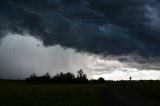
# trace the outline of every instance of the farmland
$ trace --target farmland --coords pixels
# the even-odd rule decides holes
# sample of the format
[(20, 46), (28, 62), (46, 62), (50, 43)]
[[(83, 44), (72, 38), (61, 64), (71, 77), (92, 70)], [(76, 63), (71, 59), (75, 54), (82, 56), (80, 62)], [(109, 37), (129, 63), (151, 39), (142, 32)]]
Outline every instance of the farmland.
[[(97, 106), (104, 105), (108, 104), (108, 106), (112, 106), (108, 100), (111, 99), (115, 102), (120, 98), (113, 98), (112, 97), (113, 93), (116, 93), (118, 95), (126, 95), (130, 97), (130, 94), (138, 94), (138, 96), (136, 95), (130, 98), (140, 98), (139, 102), (144, 100), (139, 97), (143, 97), (145, 101), (147, 97), (147, 99), (146, 103), (150, 102), (154, 102), (151, 100), (159, 101), (160, 95), (160, 82), (158, 81), (130, 81), (112, 82), (108, 82), (101, 84), (30, 84), (23, 81), (0, 81), (0, 106), (83, 106)], [(105, 94), (104, 90), (110, 91), (111, 92), (107, 94)], [(128, 93), (128, 92), (132, 92), (133, 93)]]
[(100, 92), (99, 92), (103, 87), (103, 85), (97, 84), (96, 85), (90, 84), (89, 85), (83, 84), (71, 84), (57, 85), (33, 84), (27, 84), (21, 81), (19, 82), (5, 81), (1, 81), (0, 88), (0, 106), (83, 106), (90, 106), (88, 105), (96, 106), (99, 104)]

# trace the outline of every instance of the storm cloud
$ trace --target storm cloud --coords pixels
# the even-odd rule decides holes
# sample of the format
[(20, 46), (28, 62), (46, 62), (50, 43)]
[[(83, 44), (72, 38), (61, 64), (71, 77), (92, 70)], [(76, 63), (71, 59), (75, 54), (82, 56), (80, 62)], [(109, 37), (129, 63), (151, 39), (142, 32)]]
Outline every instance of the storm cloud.
[[(23, 79), (29, 76), (33, 73), (36, 73), (36, 75), (44, 75), (47, 71), (51, 75), (55, 75), (56, 73), (63, 72), (73, 72), (75, 75), (79, 69), (83, 69), (86, 74), (87, 74), (88, 78), (96, 78), (103, 77), (110, 80), (115, 80), (128, 79), (129, 76), (131, 76), (135, 79), (155, 79), (159, 78), (160, 72), (156, 70), (159, 70), (159, 62), (156, 63), (156, 61), (152, 62), (146, 62), (142, 57), (138, 56), (111, 56), (103, 57), (99, 55), (90, 54), (86, 53), (78, 53), (73, 49), (64, 49), (59, 45), (46, 47), (40, 41), (26, 33), (23, 37), (21, 34), (15, 34), (9, 33), (6, 37), (2, 38), (0, 49), (0, 78), (7, 79)], [(136, 59), (137, 61), (134, 60)]]
[[(60, 45), (65, 48), (72, 48), (79, 52), (86, 53), (84, 52), (104, 56), (133, 56), (134, 61), (143, 63), (143, 60), (150, 62), (155, 62), (159, 61), (160, 53), (160, 2), (159, 0), (96, 0), (1, 0), (0, 3), (0, 33), (2, 38), (7, 33), (16, 33), (24, 35), (27, 33), (43, 42), (44, 45), (47, 46)], [(142, 60), (142, 62), (138, 57), (137, 59), (138, 55)], [(119, 59), (122, 60), (127, 60), (125, 59)]]

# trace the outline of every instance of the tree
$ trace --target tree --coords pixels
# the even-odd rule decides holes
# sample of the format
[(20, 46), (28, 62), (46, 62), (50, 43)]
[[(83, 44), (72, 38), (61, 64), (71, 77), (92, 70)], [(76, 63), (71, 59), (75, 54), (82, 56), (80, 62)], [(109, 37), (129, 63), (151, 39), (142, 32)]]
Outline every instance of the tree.
[(77, 76), (77, 78), (82, 78), (83, 76), (83, 70), (81, 69), (76, 73), (78, 73)]
[(104, 78), (102, 77), (101, 76), (98, 80), (98, 82), (105, 82)]
[(48, 72), (42, 76), (46, 77), (50, 77), (50, 76)]
[(132, 77), (129, 77), (130, 80), (132, 80)]
[(82, 69), (80, 69), (77, 73), (77, 78), (76, 78), (78, 82), (82, 83), (83, 82), (87, 82), (88, 81), (86, 73), (85, 75)]
[(46, 73), (42, 76), (42, 78), (49, 79), (51, 78), (49, 73), (48, 72)]
[(50, 83), (51, 79), (51, 77), (48, 72), (47, 73), (40, 77), (39, 78), (38, 82), (39, 80), (39, 83)]
[(61, 72), (61, 73), (55, 75), (52, 79), (53, 82), (58, 83), (71, 83), (75, 81), (75, 77), (73, 73), (70, 72), (64, 73)]
[(38, 78), (34, 72), (33, 74), (31, 74), (29, 78), (26, 78), (27, 83), (28, 82), (35, 83), (36, 82)]
[(32, 74), (31, 74), (30, 78), (35, 78), (36, 76), (36, 74), (34, 73)]

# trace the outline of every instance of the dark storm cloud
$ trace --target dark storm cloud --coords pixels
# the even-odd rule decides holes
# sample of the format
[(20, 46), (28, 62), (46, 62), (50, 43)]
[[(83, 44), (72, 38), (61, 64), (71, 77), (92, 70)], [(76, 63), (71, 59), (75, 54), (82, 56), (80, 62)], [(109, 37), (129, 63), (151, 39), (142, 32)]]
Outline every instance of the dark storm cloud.
[(58, 44), (64, 47), (74, 48), (78, 51), (104, 55), (113, 55), (117, 56), (124, 55), (137, 55), (141, 56), (145, 59), (155, 59), (160, 56), (160, 18), (160, 1), (156, 0), (92, 0), (1, 0), (0, 3), (0, 34), (3, 35), (7, 32), (22, 33), (26, 32), (37, 38), (41, 40), (45, 46), (50, 46)]

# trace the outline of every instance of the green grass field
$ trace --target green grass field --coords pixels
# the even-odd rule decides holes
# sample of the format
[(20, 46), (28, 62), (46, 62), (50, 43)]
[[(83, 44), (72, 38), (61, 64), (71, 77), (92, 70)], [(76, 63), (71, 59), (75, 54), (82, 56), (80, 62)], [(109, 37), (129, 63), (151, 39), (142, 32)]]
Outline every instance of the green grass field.
[(126, 83), (127, 86), (125, 86), (125, 83), (123, 85), (125, 88), (138, 93), (143, 95), (146, 96), (156, 99), (160, 100), (160, 81), (154, 81), (142, 82), (138, 81), (140, 82), (132, 82)]
[(155, 99), (160, 100), (160, 81), (123, 81), (121, 82), (110, 82), (106, 84), (109, 88), (110, 85), (113, 89), (113, 87), (118, 88), (122, 88), (130, 91), (133, 92), (143, 95), (147, 97), (149, 97)]
[(104, 85), (96, 84), (88, 84), (90, 85), (85, 84), (81, 84), (61, 85), (38, 85), (26, 84), (22, 82), (6, 81), (1, 81), (0, 84), (0, 106), (99, 106), (100, 90), (103, 89)]
[(0, 106), (99, 106), (102, 92), (101, 92), (104, 88), (112, 86), (118, 88), (118, 87), (122, 87), (131, 91), (134, 92), (147, 96), (157, 99), (159, 99), (160, 97), (160, 82), (158, 81), (144, 82), (108, 82), (105, 84), (63, 84), (59, 85), (43, 84), (30, 84), (26, 83), (23, 81), (0, 81)]

